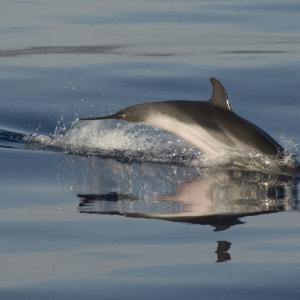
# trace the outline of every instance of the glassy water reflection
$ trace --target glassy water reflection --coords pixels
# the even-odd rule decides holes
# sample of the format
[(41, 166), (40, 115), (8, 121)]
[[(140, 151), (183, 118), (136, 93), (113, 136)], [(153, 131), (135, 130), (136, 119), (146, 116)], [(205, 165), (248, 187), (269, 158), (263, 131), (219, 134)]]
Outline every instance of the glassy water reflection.
[[(211, 225), (217, 230), (223, 230), (242, 222), (238, 219), (246, 216), (277, 212), (297, 208), (297, 187), (298, 179), (293, 177), (281, 176), (244, 170), (245, 171), (224, 168), (203, 170), (171, 165), (160, 165), (148, 163), (138, 164), (123, 164), (113, 160), (101, 160), (91, 168), (86, 168), (87, 175), (80, 177), (92, 179), (83, 181), (77, 183), (77, 195), (80, 199), (79, 209), (81, 213), (116, 214), (133, 217), (160, 219), (172, 221)], [(106, 176), (114, 182), (109, 185), (116, 187), (107, 192)], [(103, 178), (103, 170), (106, 170), (105, 174)], [(109, 171), (113, 173), (108, 176)]]
[[(243, 224), (244, 217), (298, 209), (298, 192), (297, 188), (298, 178), (243, 170), (236, 170), (228, 168), (206, 169), (188, 167), (173, 165), (149, 163), (140, 163), (126, 164), (110, 159), (82, 159), (70, 160), (76, 179), (75, 191), (79, 200), (78, 209), (81, 214), (120, 215), (131, 218), (157, 219), (169, 221), (212, 226), (215, 231), (227, 230), (235, 225)], [(231, 260), (230, 248), (234, 247), (231, 241), (223, 240), (217, 242), (215, 250), (216, 262), (223, 262)]]

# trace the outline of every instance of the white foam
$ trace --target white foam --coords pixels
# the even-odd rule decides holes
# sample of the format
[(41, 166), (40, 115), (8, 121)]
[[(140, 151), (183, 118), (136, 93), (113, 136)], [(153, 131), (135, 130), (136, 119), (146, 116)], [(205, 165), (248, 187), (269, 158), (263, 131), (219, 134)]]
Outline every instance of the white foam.
[(50, 136), (34, 134), (26, 138), (26, 143), (32, 147), (39, 147), (66, 151), (79, 154), (90, 155), (113, 155), (120, 154), (131, 157), (137, 156), (141, 157), (145, 160), (162, 161), (176, 161), (180, 162), (194, 160), (198, 160), (200, 156), (200, 152), (187, 143), (172, 134), (141, 124), (135, 124), (124, 122), (106, 121), (90, 121), (74, 122), (70, 129), (66, 130), (65, 126), (61, 125), (56, 129), (54, 135)]

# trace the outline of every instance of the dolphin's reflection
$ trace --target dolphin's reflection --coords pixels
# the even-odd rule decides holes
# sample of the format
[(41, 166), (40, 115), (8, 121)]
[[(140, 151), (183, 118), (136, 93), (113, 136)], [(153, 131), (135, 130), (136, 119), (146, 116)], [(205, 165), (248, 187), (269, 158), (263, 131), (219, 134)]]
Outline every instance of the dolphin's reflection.
[(217, 255), (217, 259), (216, 261), (217, 263), (224, 262), (231, 260), (231, 256), (228, 252), (231, 246), (231, 243), (227, 241), (218, 241), (217, 250), (215, 252)]
[[(97, 214), (116, 214), (128, 217), (138, 217), (190, 223), (211, 225), (218, 231), (227, 229), (234, 225), (244, 223), (239, 219), (248, 216), (271, 213), (287, 210), (295, 209), (297, 205), (297, 178), (244, 170), (236, 170), (227, 168), (208, 170), (202, 170), (180, 166), (175, 166), (155, 164), (123, 164), (113, 160), (103, 160), (86, 169), (84, 184), (77, 184), (77, 195), (80, 199), (79, 208), (80, 213)], [(111, 182), (109, 191), (107, 184), (102, 184), (108, 177)]]

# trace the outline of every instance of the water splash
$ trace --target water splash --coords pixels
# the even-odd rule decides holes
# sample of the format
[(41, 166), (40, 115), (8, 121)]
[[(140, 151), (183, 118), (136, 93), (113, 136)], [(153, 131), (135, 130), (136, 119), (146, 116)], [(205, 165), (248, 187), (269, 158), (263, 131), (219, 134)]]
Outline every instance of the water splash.
[(280, 139), (280, 142), (285, 150), (285, 158), (287, 161), (287, 162), (293, 158), (294, 157), (298, 156), (300, 152), (300, 144), (295, 142), (292, 138), (284, 137), (286, 136), (282, 136), (278, 139)]
[(143, 161), (148, 161), (162, 163), (180, 164), (189, 166), (210, 167), (230, 166), (234, 168), (253, 170), (258, 170), (273, 173), (295, 173), (296, 168), (299, 168), (296, 160), (296, 156), (298, 152), (298, 145), (287, 138), (281, 138), (281, 142), (286, 150), (284, 157), (273, 157), (254, 152), (247, 153), (239, 151), (232, 151), (226, 155), (213, 160), (209, 160), (196, 148), (172, 134), (143, 124), (135, 124), (112, 120), (88, 122), (80, 122), (76, 121), (68, 128), (62, 120), (58, 124), (53, 135), (47, 135), (33, 134), (24, 138), (26, 145), (31, 149), (39, 149), (55, 151), (62, 151), (73, 154), (90, 156), (95, 155), (103, 158), (110, 157), (124, 162)]
[(117, 158), (122, 158), (128, 161), (137, 160), (160, 162), (173, 162), (187, 164), (195, 163), (195, 161), (200, 161), (201, 153), (196, 149), (174, 135), (142, 124), (134, 124), (112, 121), (81, 122), (75, 121), (68, 130), (61, 121), (57, 126), (53, 135), (44, 135), (34, 134), (25, 138), (26, 144), (30, 147), (36, 147), (51, 150), (64, 151), (70, 153), (81, 155), (96, 155), (104, 157), (107, 156)]

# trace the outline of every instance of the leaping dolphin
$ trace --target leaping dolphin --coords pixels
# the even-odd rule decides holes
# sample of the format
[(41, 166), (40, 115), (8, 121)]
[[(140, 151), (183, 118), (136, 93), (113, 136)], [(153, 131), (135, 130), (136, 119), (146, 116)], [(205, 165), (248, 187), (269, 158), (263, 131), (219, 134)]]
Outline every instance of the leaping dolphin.
[(212, 158), (222, 155), (231, 151), (254, 151), (268, 155), (282, 156), (284, 152), (283, 147), (279, 144), (268, 134), (259, 127), (234, 113), (232, 109), (225, 89), (221, 83), (216, 78), (210, 78), (213, 90), (212, 97), (206, 101), (173, 100), (169, 101), (145, 103), (132, 106), (123, 109), (111, 115), (97, 117), (85, 118), (79, 120), (87, 120), (120, 119), (132, 122), (144, 122), (152, 126), (172, 132), (194, 145), (206, 154), (208, 158)]

